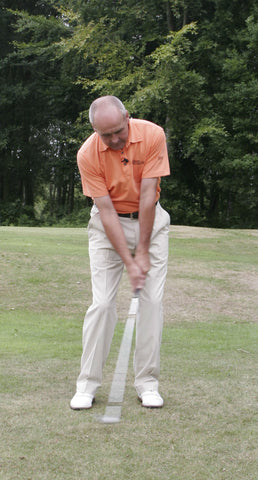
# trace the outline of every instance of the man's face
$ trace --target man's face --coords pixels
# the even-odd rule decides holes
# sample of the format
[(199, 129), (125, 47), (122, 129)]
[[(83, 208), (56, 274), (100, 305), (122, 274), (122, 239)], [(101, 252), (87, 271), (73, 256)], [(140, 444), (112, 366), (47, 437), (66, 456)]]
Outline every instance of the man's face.
[(114, 150), (118, 150), (123, 149), (126, 143), (128, 137), (129, 125), (129, 116), (127, 111), (124, 117), (121, 111), (114, 107), (105, 112), (97, 111), (94, 118), (94, 123), (93, 127), (100, 137), (105, 145)]

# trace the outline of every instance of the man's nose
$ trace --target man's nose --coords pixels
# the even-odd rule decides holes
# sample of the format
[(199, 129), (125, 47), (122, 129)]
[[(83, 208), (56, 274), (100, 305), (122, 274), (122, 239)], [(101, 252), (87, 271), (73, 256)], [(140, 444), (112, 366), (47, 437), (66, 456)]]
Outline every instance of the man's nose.
[(114, 145), (115, 144), (119, 142), (119, 136), (116, 134), (112, 134), (111, 141)]

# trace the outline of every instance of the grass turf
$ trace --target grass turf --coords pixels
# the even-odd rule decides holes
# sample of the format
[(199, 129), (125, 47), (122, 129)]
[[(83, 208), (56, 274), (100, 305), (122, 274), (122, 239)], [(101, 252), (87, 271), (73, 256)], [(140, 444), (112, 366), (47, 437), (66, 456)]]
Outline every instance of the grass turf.
[(121, 284), (118, 306), (119, 318), (109, 358), (104, 371), (104, 381), (92, 410), (76, 412), (69, 410), (69, 401), (74, 392), (81, 354), (81, 332), (84, 312), (90, 301), (90, 281), (87, 254), (87, 234), (85, 229), (41, 229), (2, 227), (0, 231), (1, 284), (2, 302), (0, 313), (1, 337), (1, 408), (2, 413), (0, 476), (3, 480), (85, 479), (90, 480), (107, 479), (237, 480), (255, 480), (257, 471), (257, 284), (258, 257), (257, 231), (233, 231), (184, 227), (171, 227), (170, 240), (170, 260), (164, 305), (165, 319), (161, 358), (160, 389), (166, 403), (162, 410), (143, 409), (139, 404), (133, 386), (132, 354), (130, 361), (121, 423), (114, 425), (100, 425), (95, 419), (104, 413), (130, 300), (128, 281), (125, 274)]

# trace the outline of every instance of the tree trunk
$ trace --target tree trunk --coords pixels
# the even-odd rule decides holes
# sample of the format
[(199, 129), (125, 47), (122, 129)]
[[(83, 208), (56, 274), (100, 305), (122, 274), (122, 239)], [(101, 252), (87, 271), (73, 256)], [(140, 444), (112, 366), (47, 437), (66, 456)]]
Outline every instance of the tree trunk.
[(173, 16), (170, 5), (170, 3), (171, 2), (167, 1), (166, 8), (167, 24), (169, 33), (170, 31), (175, 31), (175, 28)]
[(187, 6), (184, 7), (183, 20), (183, 28), (187, 23), (187, 17), (188, 19), (187, 14)]

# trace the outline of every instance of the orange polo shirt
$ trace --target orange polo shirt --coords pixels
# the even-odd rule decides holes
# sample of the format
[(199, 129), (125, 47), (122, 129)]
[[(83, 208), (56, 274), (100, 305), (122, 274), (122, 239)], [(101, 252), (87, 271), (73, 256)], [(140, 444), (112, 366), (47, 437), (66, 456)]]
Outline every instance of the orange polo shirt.
[[(106, 146), (96, 132), (91, 135), (84, 143), (78, 152), (77, 159), (79, 169), (81, 176), (83, 191), (84, 195), (94, 198), (110, 195), (112, 201), (115, 208), (118, 213), (130, 213), (139, 210), (139, 205), (141, 182), (142, 178), (159, 178), (156, 197), (156, 202), (159, 198), (160, 194), (160, 177), (169, 175), (170, 172), (166, 141), (164, 130), (159, 126), (148, 121), (136, 119), (129, 119), (129, 132), (126, 144), (122, 150), (117, 151), (113, 150)], [(129, 162), (122, 162), (125, 158)]]

